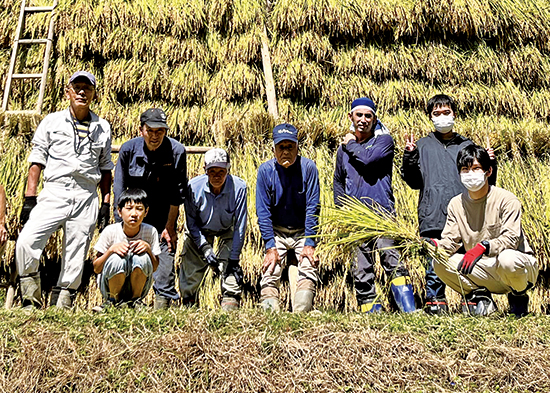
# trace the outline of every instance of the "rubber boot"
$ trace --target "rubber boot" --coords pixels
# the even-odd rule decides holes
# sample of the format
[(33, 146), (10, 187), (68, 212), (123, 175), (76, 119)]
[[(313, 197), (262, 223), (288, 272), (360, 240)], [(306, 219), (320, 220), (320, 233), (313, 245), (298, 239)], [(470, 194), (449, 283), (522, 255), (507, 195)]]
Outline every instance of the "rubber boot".
[(267, 288), (262, 288), (261, 293), (261, 305), (264, 310), (267, 311), (277, 312), (280, 311), (279, 300), (279, 292), (277, 288), (271, 287), (265, 287)]
[(228, 296), (224, 296), (222, 299), (221, 303), (221, 307), (223, 311), (231, 311), (238, 310), (239, 308), (239, 299), (232, 297)]
[(157, 310), (168, 309), (170, 304), (170, 299), (157, 294), (155, 295), (154, 304), (154, 310)]
[(507, 295), (510, 308), (509, 312), (517, 318), (525, 317), (528, 313), (529, 297), (525, 292), (519, 293), (512, 291)]
[(414, 295), (412, 284), (410, 284), (410, 280), (409, 276), (401, 276), (393, 279), (390, 283), (391, 290), (396, 304), (401, 312), (409, 313), (416, 311)]
[(312, 310), (313, 299), (315, 294), (315, 284), (312, 280), (306, 279), (302, 279), (297, 283), (296, 292), (294, 299), (293, 308), (293, 312), (308, 312)]
[(72, 308), (73, 302), (73, 296), (69, 290), (67, 289), (61, 289), (57, 300), (56, 305), (57, 308), (68, 309)]
[(20, 277), (20, 285), (22, 301), (22, 307), (29, 309), (36, 308), (40, 308), (42, 304), (41, 297), (41, 282), (39, 273), (35, 273), (30, 275)]
[(379, 313), (383, 311), (383, 306), (376, 300), (374, 301), (368, 301), (359, 305), (359, 309), (361, 313)]

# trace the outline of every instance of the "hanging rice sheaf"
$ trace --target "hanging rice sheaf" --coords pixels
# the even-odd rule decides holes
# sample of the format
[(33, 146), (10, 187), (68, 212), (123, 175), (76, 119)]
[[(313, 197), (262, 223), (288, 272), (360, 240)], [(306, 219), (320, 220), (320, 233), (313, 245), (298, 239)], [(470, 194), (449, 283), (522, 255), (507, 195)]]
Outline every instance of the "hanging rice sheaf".
[[(429, 97), (439, 93), (451, 94), (457, 103), (456, 131), (483, 145), (494, 147), (499, 163), (499, 185), (515, 193), (523, 203), (525, 231), (544, 272), (534, 295), (533, 310), (542, 311), (549, 295), (547, 275), (550, 256), (548, 207), (549, 167), (546, 156), (550, 150), (550, 8), (545, 0), (512, 1), (508, 0), (450, 0), (445, 2), (392, 0), (364, 3), (348, 0), (279, 0), (267, 3), (260, 0), (94, 0), (58, 1), (53, 50), (43, 109), (43, 114), (67, 108), (64, 87), (73, 71), (86, 68), (96, 76), (98, 98), (92, 109), (111, 123), (115, 146), (139, 134), (139, 115), (149, 107), (162, 107), (168, 115), (169, 135), (188, 145), (227, 147), (232, 157), (231, 172), (245, 179), (248, 185), (249, 228), (241, 259), (245, 276), (245, 305), (253, 305), (257, 300), (263, 249), (255, 212), (255, 184), (258, 165), (272, 157), (271, 129), (278, 122), (289, 121), (298, 127), (301, 154), (316, 161), (321, 179), (322, 216), (333, 210), (332, 181), (335, 154), (342, 137), (349, 131), (348, 111), (352, 99), (369, 95), (378, 106), (378, 116), (394, 136), (396, 151), (393, 183), (397, 209), (396, 222), (415, 236), (417, 191), (410, 190), (397, 176), (406, 136), (413, 134), (418, 139), (434, 129), (424, 110)], [(24, 117), (0, 113), (2, 183), (8, 186), (10, 233), (17, 226), (32, 134), (42, 116)], [(321, 285), (317, 294), (316, 307), (352, 310), (356, 305), (349, 273), (353, 256), (345, 244), (329, 246), (324, 239), (319, 245)], [(19, 11), (20, 1), (3, 0), (0, 6), (0, 91), (2, 95)], [(268, 113), (262, 58), (262, 41), (267, 33), (279, 113), (278, 120)], [(38, 84), (16, 82), (10, 96), (9, 109), (28, 109), (36, 104)], [(44, 47), (28, 47), (18, 56), (18, 72), (40, 72)], [(418, 294), (424, 288), (424, 266), (413, 248), (404, 256)], [(23, 38), (43, 38), (47, 29), (47, 16), (35, 14), (27, 21)], [(216, 308), (219, 294), (219, 278), (209, 276), (200, 298), (205, 306)], [(203, 173), (202, 156), (189, 156), (189, 177)], [(48, 244), (47, 257), (54, 261), (59, 251), (59, 234)], [(322, 218), (320, 230), (325, 239), (334, 235), (335, 228)], [(289, 305), (289, 290), (282, 291), (285, 304)], [(47, 1), (32, 0), (29, 5), (44, 5)], [(375, 271), (383, 283), (383, 271)]]

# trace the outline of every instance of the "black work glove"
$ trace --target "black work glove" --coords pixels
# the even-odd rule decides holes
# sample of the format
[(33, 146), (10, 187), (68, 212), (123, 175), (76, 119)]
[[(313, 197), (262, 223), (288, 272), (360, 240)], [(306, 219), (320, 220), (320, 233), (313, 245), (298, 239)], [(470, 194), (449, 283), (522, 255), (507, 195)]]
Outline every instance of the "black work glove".
[(239, 263), (239, 260), (231, 259), (229, 259), (228, 262), (226, 270), (224, 275), (224, 279), (226, 279), (229, 275), (233, 274), (235, 278), (238, 285), (241, 286), (243, 285), (243, 271)]
[(218, 274), (219, 272), (219, 262), (215, 254), (211, 245), (207, 243), (200, 247), (200, 251), (203, 253), (204, 258), (209, 266), (214, 270), (214, 273)]
[(23, 205), (20, 216), (20, 222), (22, 226), (28, 221), (30, 214), (30, 213), (37, 203), (37, 197), (35, 196), (25, 196)]
[(110, 220), (110, 203), (103, 202), (99, 210), (98, 218), (97, 223), (97, 227), (99, 230), (99, 232), (102, 232), (105, 227), (109, 224)]
[(437, 241), (432, 238), (424, 237), (421, 238), (422, 246), (423, 246), (419, 253), (422, 255), (428, 255), (427, 245), (430, 245), (436, 248), (438, 247)]

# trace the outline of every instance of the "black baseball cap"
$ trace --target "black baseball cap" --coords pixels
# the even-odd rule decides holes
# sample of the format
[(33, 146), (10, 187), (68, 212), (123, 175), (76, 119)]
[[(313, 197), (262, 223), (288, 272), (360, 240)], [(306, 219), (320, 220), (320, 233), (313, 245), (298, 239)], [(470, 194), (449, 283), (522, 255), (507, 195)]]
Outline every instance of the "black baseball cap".
[(162, 109), (158, 108), (150, 108), (143, 113), (140, 117), (141, 127), (145, 124), (151, 128), (164, 128), (169, 129), (169, 128), (166, 122), (167, 121), (167, 117), (165, 113)]

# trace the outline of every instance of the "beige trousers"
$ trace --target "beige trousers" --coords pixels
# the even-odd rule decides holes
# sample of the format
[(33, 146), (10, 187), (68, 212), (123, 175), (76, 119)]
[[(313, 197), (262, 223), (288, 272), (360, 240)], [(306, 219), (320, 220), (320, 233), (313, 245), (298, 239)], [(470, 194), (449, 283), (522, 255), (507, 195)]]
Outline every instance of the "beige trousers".
[(521, 292), (527, 288), (528, 283), (535, 284), (538, 274), (538, 264), (533, 255), (528, 254), (515, 250), (507, 249), (502, 252), (496, 257), (482, 257), (474, 267), (471, 274), (465, 275), (457, 272), (457, 267), (465, 254), (455, 254), (450, 257), (447, 262), (443, 263), (434, 259), (434, 268), (435, 272), (440, 279), (457, 292), (467, 294), (476, 289), (483, 287), (492, 293), (501, 294), (505, 294), (513, 290), (517, 292)]
[(289, 250), (294, 250), (298, 263), (298, 275), (297, 282), (307, 278), (315, 283), (318, 281), (318, 276), (317, 269), (312, 266), (308, 258), (304, 258), (299, 263), (299, 257), (305, 244), (304, 229), (293, 230), (289, 230), (285, 228), (275, 226), (274, 230), (276, 246), (280, 259), (280, 263), (276, 264), (272, 274), (263, 273), (261, 281), (261, 289), (270, 287), (275, 288), (279, 288), (282, 271), (287, 264), (287, 254)]

